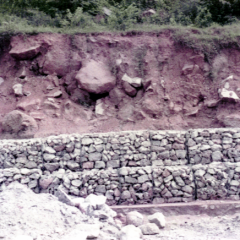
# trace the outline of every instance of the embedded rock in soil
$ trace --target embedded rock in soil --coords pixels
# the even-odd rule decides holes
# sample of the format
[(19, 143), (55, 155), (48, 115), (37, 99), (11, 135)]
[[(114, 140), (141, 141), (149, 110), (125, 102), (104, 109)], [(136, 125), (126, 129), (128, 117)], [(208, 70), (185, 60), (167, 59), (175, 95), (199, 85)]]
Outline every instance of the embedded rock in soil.
[(22, 137), (33, 137), (36, 132), (37, 132), (38, 128), (37, 122), (30, 116), (17, 110), (14, 110), (6, 115), (4, 118), (2, 125), (3, 125), (3, 130), (6, 132), (11, 134), (15, 136)]
[(134, 87), (138, 87), (137, 88), (141, 87), (142, 83), (142, 79), (137, 77), (132, 78), (130, 77), (126, 74), (124, 74), (122, 78), (122, 80), (127, 82)]
[(138, 91), (127, 82), (125, 80), (122, 85), (123, 85), (123, 88), (126, 94), (132, 97), (136, 96), (137, 92)]
[(82, 67), (75, 77), (81, 89), (83, 89), (90, 93), (98, 94), (102, 94), (107, 93), (115, 87), (116, 81), (115, 77), (111, 75), (111, 73), (103, 63), (94, 61), (95, 60), (92, 60), (85, 65), (87, 66)]
[(15, 46), (10, 50), (9, 54), (13, 57), (19, 60), (24, 60), (31, 59), (37, 55), (40, 51), (41, 45), (37, 44), (33, 46), (22, 46), (22, 44), (18, 44), (20, 45)]
[(236, 101), (240, 99), (239, 98), (235, 92), (234, 91), (230, 91), (224, 88), (221, 90), (219, 90), (219, 94), (221, 99), (232, 100)]
[(240, 116), (236, 113), (232, 113), (234, 114), (224, 115), (222, 114), (217, 116), (217, 118), (219, 121), (220, 122), (226, 127), (230, 127), (239, 128), (240, 124)]

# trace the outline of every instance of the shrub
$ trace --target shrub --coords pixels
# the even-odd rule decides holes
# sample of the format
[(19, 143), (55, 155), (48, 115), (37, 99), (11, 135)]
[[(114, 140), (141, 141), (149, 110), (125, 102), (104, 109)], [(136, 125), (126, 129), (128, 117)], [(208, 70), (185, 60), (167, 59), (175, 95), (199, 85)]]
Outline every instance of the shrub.
[(139, 9), (134, 5), (136, 4), (132, 4), (128, 6), (122, 5), (117, 5), (116, 7), (112, 7), (111, 9), (112, 13), (111, 14), (108, 18), (107, 21), (110, 28), (110, 29), (121, 30), (123, 31), (127, 29), (132, 27), (133, 24), (137, 22), (137, 18), (139, 15)]

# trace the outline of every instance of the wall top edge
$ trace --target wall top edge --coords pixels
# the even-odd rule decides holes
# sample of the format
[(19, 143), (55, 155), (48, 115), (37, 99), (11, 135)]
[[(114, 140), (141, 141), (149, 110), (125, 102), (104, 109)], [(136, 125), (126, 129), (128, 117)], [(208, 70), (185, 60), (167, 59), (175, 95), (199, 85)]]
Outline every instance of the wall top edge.
[(33, 143), (40, 142), (38, 143), (44, 142), (48, 140), (64, 139), (69, 138), (70, 140), (74, 138), (79, 138), (81, 139), (85, 137), (94, 137), (92, 138), (105, 137), (112, 136), (116, 135), (117, 137), (126, 136), (132, 134), (136, 135), (149, 134), (158, 134), (162, 135), (173, 134), (185, 134), (193, 132), (200, 132), (207, 131), (211, 133), (217, 132), (229, 132), (236, 133), (240, 132), (240, 128), (197, 128), (199, 129), (179, 130), (147, 130), (127, 131), (112, 132), (98, 133), (94, 133), (74, 134), (66, 134), (54, 135), (46, 137), (40, 138), (17, 139), (1, 139), (0, 141), (0, 145), (8, 143), (12, 143), (16, 142), (17, 143), (21, 142), (28, 143)]

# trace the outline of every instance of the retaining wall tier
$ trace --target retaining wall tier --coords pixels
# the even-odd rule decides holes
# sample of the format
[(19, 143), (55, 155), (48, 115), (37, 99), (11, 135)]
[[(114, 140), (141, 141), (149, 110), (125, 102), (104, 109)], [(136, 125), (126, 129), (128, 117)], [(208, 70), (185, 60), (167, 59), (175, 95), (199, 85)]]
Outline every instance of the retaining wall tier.
[(0, 192), (11, 182), (18, 181), (26, 185), (37, 193), (50, 193), (55, 194), (60, 185), (69, 195), (84, 197), (92, 193), (105, 195), (109, 205), (136, 204), (174, 202), (187, 202), (196, 200), (221, 199), (239, 199), (240, 189), (240, 129), (197, 129), (186, 131), (146, 131), (124, 132), (78, 135), (60, 135), (41, 139), (5, 140), (0, 140)]

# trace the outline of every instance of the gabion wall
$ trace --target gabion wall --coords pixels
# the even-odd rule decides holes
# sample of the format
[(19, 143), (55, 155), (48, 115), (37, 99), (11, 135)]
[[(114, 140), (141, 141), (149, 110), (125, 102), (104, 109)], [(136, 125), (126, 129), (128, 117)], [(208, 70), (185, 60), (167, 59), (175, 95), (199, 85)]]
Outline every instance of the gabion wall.
[(84, 197), (91, 193), (107, 195), (108, 205), (177, 202), (188, 202), (198, 199), (202, 200), (215, 199), (239, 199), (240, 185), (240, 129), (198, 129), (186, 131), (145, 131), (79, 135), (64, 135), (54, 136), (42, 139), (12, 140), (0, 140), (0, 192), (12, 181), (18, 181), (25, 184), (35, 192), (50, 193), (55, 194), (60, 185), (70, 195)]

